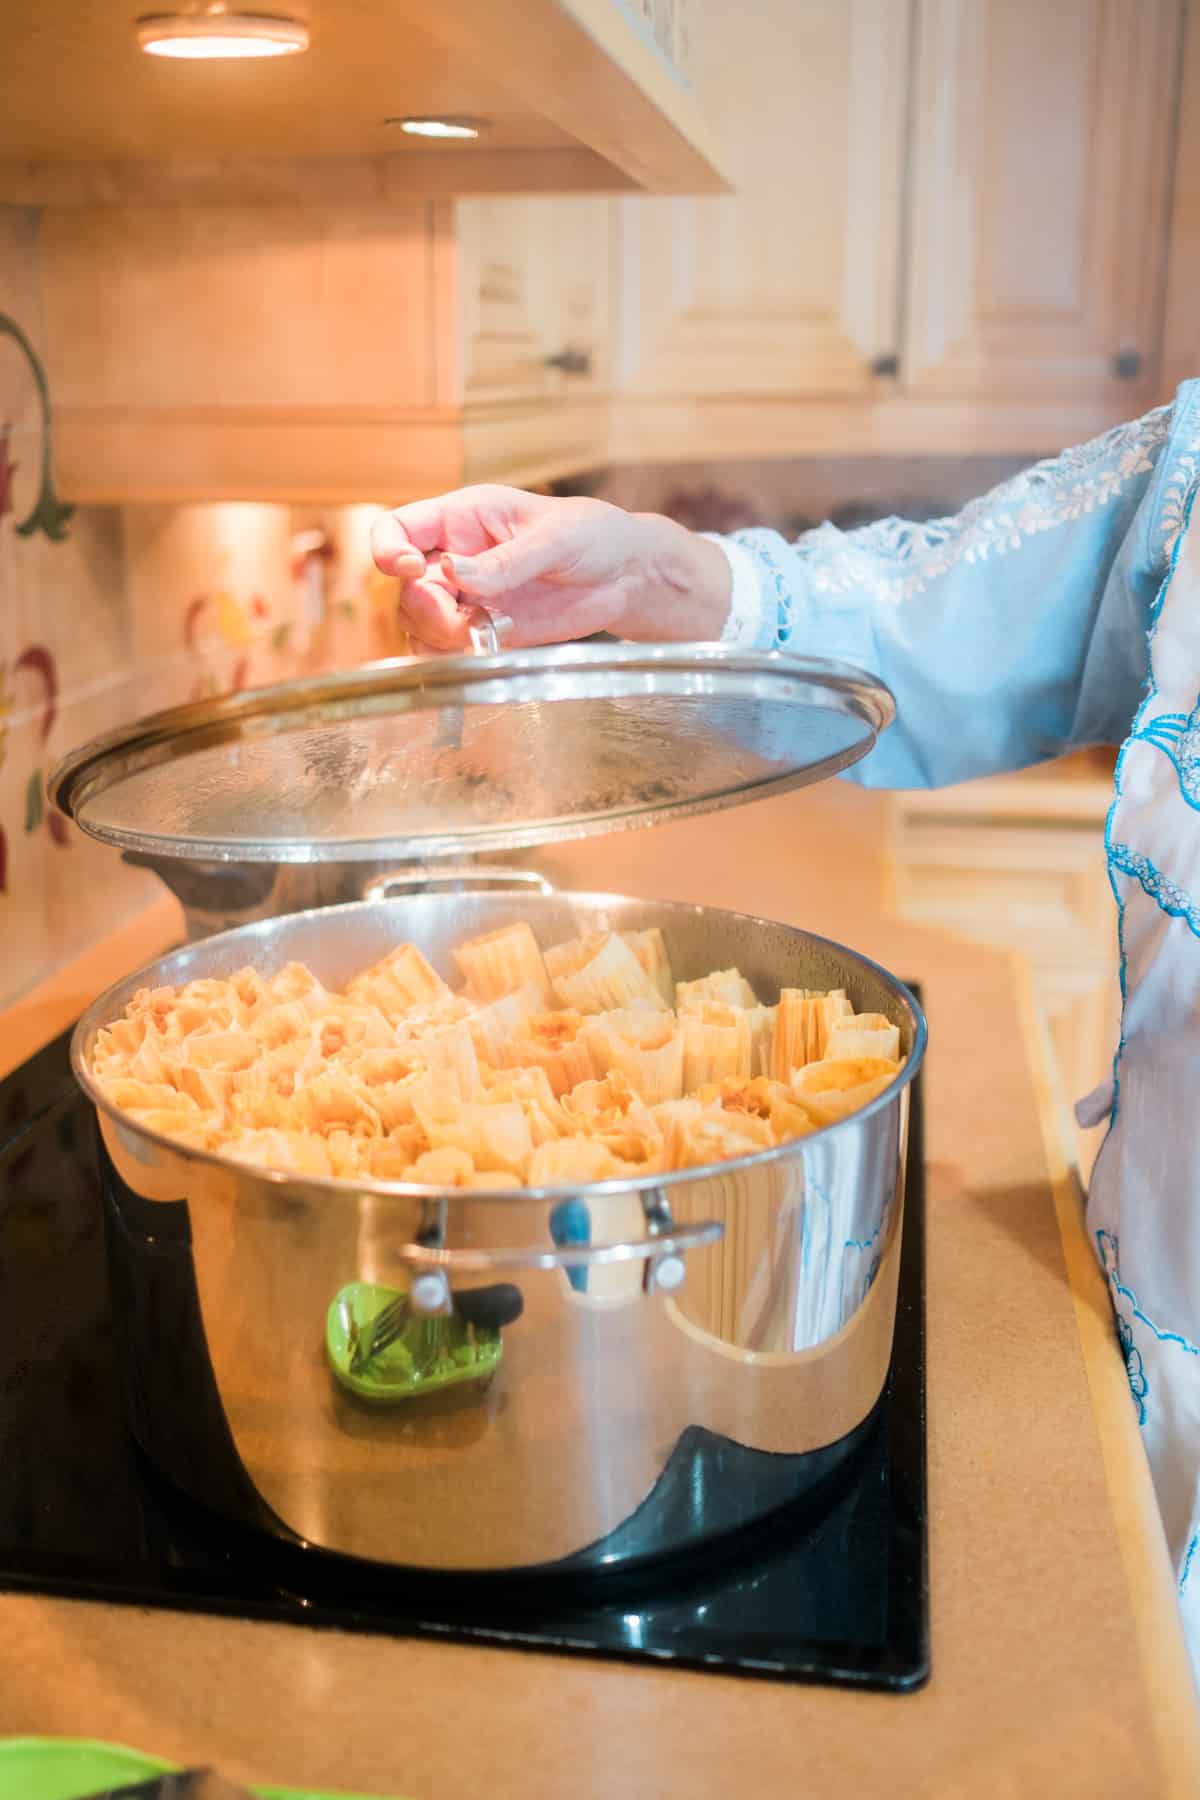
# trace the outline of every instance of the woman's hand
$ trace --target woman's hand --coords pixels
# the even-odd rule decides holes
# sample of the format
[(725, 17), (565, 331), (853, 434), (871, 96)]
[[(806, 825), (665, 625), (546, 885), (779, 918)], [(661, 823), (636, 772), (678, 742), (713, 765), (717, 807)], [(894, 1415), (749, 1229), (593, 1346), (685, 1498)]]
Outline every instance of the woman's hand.
[(469, 648), (470, 609), (478, 605), (506, 615), (514, 622), (507, 641), (517, 647), (573, 640), (601, 632), (636, 641), (701, 641), (719, 637), (728, 614), (732, 582), (727, 561), (720, 547), (661, 516), (629, 513), (604, 502), (583, 498), (549, 499), (502, 486), (480, 485), (402, 507), (375, 521), (371, 548), (379, 570), (402, 581), (401, 618), (418, 651), (463, 652)]

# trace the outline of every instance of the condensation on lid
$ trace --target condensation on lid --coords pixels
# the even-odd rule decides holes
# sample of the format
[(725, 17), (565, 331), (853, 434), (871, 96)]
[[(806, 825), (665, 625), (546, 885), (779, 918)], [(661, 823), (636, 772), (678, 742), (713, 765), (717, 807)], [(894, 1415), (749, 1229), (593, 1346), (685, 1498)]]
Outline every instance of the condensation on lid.
[(873, 678), (844, 665), (775, 652), (755, 656), (706, 645), (635, 646), (592, 643), (477, 657), (399, 660), (174, 709), (82, 747), (52, 777), (51, 798), (91, 836), (129, 850), (212, 861), (428, 860), (530, 846), (668, 819), (778, 792), (837, 773), (865, 756), (895, 713), (890, 693)]

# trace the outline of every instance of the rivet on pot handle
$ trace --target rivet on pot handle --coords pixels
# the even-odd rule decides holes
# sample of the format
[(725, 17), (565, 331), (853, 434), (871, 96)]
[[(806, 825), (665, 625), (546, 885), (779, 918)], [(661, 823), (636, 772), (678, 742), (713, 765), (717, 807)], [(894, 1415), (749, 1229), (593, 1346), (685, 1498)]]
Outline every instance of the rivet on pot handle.
[(530, 889), (548, 897), (556, 892), (552, 883), (536, 871), (516, 868), (468, 865), (418, 865), (377, 876), (364, 886), (362, 898), (366, 901), (378, 901), (397, 894), (411, 894), (445, 888), (453, 889), (467, 886), (509, 889)]
[[(568, 1246), (544, 1250), (528, 1246), (510, 1249), (484, 1250), (446, 1249), (414, 1242), (389, 1251), (388, 1258), (414, 1272), (413, 1299), (416, 1303), (416, 1283), (425, 1273), (441, 1272), (452, 1285), (457, 1276), (475, 1276), (505, 1269), (570, 1269), (642, 1261), (655, 1267), (656, 1279), (646, 1281), (647, 1291), (668, 1291), (680, 1285), (684, 1275), (682, 1259), (687, 1252), (721, 1240), (725, 1227), (720, 1221), (700, 1221), (645, 1239), (598, 1245)], [(669, 1268), (666, 1281), (661, 1277), (664, 1265), (677, 1264), (678, 1268)]]
[(681, 1286), (686, 1276), (686, 1270), (681, 1253), (666, 1249), (665, 1243), (675, 1227), (668, 1196), (661, 1188), (642, 1193), (642, 1207), (650, 1237), (661, 1245), (658, 1251), (647, 1259), (643, 1270), (643, 1288), (648, 1295), (657, 1292), (673, 1292)]

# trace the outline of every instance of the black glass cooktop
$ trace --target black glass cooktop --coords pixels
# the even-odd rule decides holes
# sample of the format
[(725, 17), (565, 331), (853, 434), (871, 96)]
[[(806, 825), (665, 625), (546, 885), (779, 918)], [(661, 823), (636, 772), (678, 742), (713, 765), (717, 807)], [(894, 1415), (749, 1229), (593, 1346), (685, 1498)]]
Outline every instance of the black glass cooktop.
[(665, 1661), (704, 1669), (896, 1690), (918, 1687), (929, 1673), (924, 1382), (924, 1201), (921, 1082), (914, 1083), (904, 1239), (893, 1361), (885, 1392), (852, 1448), (801, 1500), (689, 1557), (623, 1573), (534, 1579), (454, 1577), (371, 1570), (360, 1586), (340, 1571), (335, 1582), (302, 1549), (243, 1541), (159, 1482), (126, 1431), (115, 1358), (93, 1114), (73, 1084), (63, 1038), (0, 1084), (0, 1587), (396, 1635), (421, 1635), (569, 1653)]

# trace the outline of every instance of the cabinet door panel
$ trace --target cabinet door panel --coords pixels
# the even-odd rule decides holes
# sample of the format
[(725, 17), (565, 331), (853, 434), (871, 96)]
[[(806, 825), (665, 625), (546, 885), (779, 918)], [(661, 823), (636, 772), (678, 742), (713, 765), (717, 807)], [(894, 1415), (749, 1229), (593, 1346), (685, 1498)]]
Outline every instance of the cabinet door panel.
[(302, 205), (46, 210), (41, 221), (42, 267), (57, 405), (127, 412), (131, 409), (337, 409), (430, 404), (433, 399), (429, 205), (416, 199), (378, 205)]
[(620, 328), (620, 379), (630, 390), (673, 395), (854, 393), (872, 385), (871, 360), (897, 349), (898, 272), (910, 10), (893, 0), (757, 0), (751, 20), (735, 7), (711, 6), (691, 22), (691, 53), (696, 85), (727, 151), (735, 193), (725, 198), (620, 201), (620, 257), (624, 284)]
[[(469, 403), (575, 398), (608, 386), (611, 202), (603, 198), (579, 196), (532, 197), (461, 200), (456, 207), (462, 312), (463, 398)], [(587, 367), (573, 374), (554, 363), (567, 352), (586, 358)]]
[(463, 396), (466, 402), (549, 399), (557, 383), (545, 360), (556, 349), (556, 291), (546, 272), (551, 243), (546, 217), (539, 217), (533, 198), (487, 198), (460, 200), (454, 209), (459, 252)]
[(1158, 352), (1171, 143), (1182, 16), (1180, 0), (972, 0), (919, 0), (906, 379), (916, 392), (1019, 397), (1063, 393), (1119, 400), (1154, 391)]

